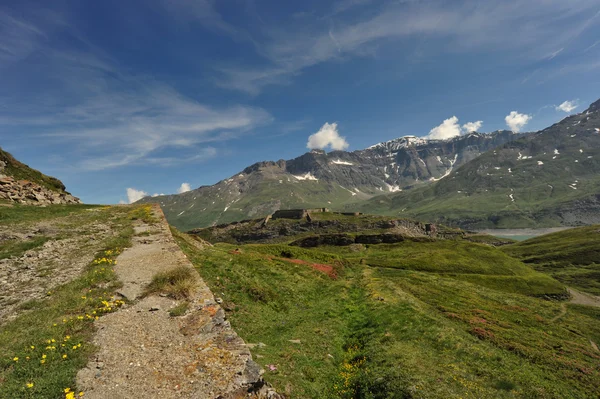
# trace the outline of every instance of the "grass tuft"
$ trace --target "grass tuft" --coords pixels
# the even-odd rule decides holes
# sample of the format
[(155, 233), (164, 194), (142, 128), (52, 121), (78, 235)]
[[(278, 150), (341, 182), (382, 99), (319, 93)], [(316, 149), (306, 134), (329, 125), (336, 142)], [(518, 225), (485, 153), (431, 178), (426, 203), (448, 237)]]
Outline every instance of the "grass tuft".
[(169, 311), (169, 315), (172, 317), (176, 317), (183, 316), (187, 311), (189, 307), (189, 303), (187, 302), (183, 302), (173, 308)]
[(182, 266), (163, 272), (157, 273), (153, 278), (144, 291), (143, 295), (148, 296), (154, 294), (165, 294), (174, 299), (186, 299), (190, 297), (196, 285), (196, 280), (195, 271), (187, 267)]

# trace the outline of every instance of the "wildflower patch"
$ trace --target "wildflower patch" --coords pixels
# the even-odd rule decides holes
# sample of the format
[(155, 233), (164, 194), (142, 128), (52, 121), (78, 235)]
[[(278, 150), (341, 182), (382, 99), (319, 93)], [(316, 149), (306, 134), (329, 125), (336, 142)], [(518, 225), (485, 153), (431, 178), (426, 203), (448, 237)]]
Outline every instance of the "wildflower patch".
[(119, 285), (113, 268), (117, 257), (129, 243), (133, 232), (128, 221), (124, 219), (127, 223), (116, 237), (107, 242), (104, 250), (97, 253), (94, 259), (81, 276), (66, 284), (49, 291), (41, 307), (24, 314), (0, 329), (0, 380), (2, 384), (0, 391), (0, 398), (63, 398), (68, 399), (82, 397), (84, 393), (74, 390), (76, 372), (85, 365), (88, 358), (96, 351), (91, 342), (94, 329), (93, 322), (103, 315), (117, 310), (126, 303), (115, 296), (114, 292)]

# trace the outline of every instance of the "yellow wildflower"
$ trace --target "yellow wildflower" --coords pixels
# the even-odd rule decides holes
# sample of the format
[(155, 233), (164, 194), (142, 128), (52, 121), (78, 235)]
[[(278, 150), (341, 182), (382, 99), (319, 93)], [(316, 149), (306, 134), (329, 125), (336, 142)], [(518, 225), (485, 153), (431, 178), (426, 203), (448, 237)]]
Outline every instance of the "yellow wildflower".
[(32, 388), (34, 385), (34, 383), (32, 382), (28, 382), (27, 384), (26, 382), (26, 387), (28, 388)]
[(18, 362), (19, 358), (18, 357), (14, 357), (13, 360), (13, 361)]
[(67, 357), (66, 353), (65, 355), (64, 353), (62, 356), (63, 359), (66, 359)]

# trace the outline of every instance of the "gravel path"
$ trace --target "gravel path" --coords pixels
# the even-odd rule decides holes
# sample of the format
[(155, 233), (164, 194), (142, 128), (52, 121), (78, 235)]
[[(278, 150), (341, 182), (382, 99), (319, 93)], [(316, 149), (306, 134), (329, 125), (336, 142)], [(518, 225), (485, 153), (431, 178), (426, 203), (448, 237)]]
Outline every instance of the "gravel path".
[(575, 290), (571, 288), (567, 288), (572, 297), (570, 302), (574, 304), (587, 305), (589, 306), (600, 307), (600, 297), (585, 293), (580, 292)]
[(189, 308), (185, 315), (180, 317), (170, 317), (169, 311), (181, 302), (159, 295), (140, 298), (141, 293), (156, 272), (183, 266), (193, 268), (174, 240), (160, 208), (154, 205), (154, 215), (162, 221), (152, 226), (139, 222), (135, 232), (146, 234), (134, 238), (133, 246), (118, 257), (115, 271), (124, 285), (120, 292), (131, 304), (96, 321), (97, 332), (93, 343), (99, 347), (97, 354), (77, 375), (77, 383), (87, 399), (124, 398), (220, 398), (224, 399), (245, 398), (283, 398), (262, 381), (262, 370), (252, 359), (249, 349), (244, 342), (232, 329), (223, 311), (202, 279), (198, 276), (196, 289), (189, 301)]

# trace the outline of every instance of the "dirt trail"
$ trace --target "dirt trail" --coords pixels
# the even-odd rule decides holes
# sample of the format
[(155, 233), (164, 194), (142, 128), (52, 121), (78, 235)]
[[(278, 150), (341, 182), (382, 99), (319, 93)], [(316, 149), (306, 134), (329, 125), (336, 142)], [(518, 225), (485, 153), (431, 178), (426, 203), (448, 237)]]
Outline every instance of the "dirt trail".
[(551, 324), (552, 323), (563, 317), (567, 312), (567, 307), (565, 303), (561, 303), (560, 308), (561, 306), (561, 310), (559, 314), (550, 320)]
[(572, 297), (570, 303), (577, 304), (592, 306), (596, 307), (600, 307), (600, 297), (585, 293), (580, 292), (570, 288), (568, 290)]
[(93, 343), (99, 347), (98, 353), (77, 376), (78, 388), (85, 392), (85, 399), (160, 398), (273, 398), (283, 398), (266, 385), (262, 379), (262, 370), (253, 360), (246, 344), (232, 329), (223, 311), (202, 279), (198, 276), (196, 289), (189, 301), (189, 308), (185, 315), (180, 317), (170, 317), (169, 310), (181, 303), (159, 295), (140, 298), (141, 293), (156, 272), (183, 266), (193, 268), (174, 240), (160, 208), (153, 205), (153, 210), (160, 223), (150, 226), (140, 221), (135, 232), (146, 234), (134, 238), (133, 246), (122, 253), (117, 259), (116, 274), (124, 284), (120, 293), (133, 303), (114, 313), (106, 315), (95, 322), (98, 330)]

